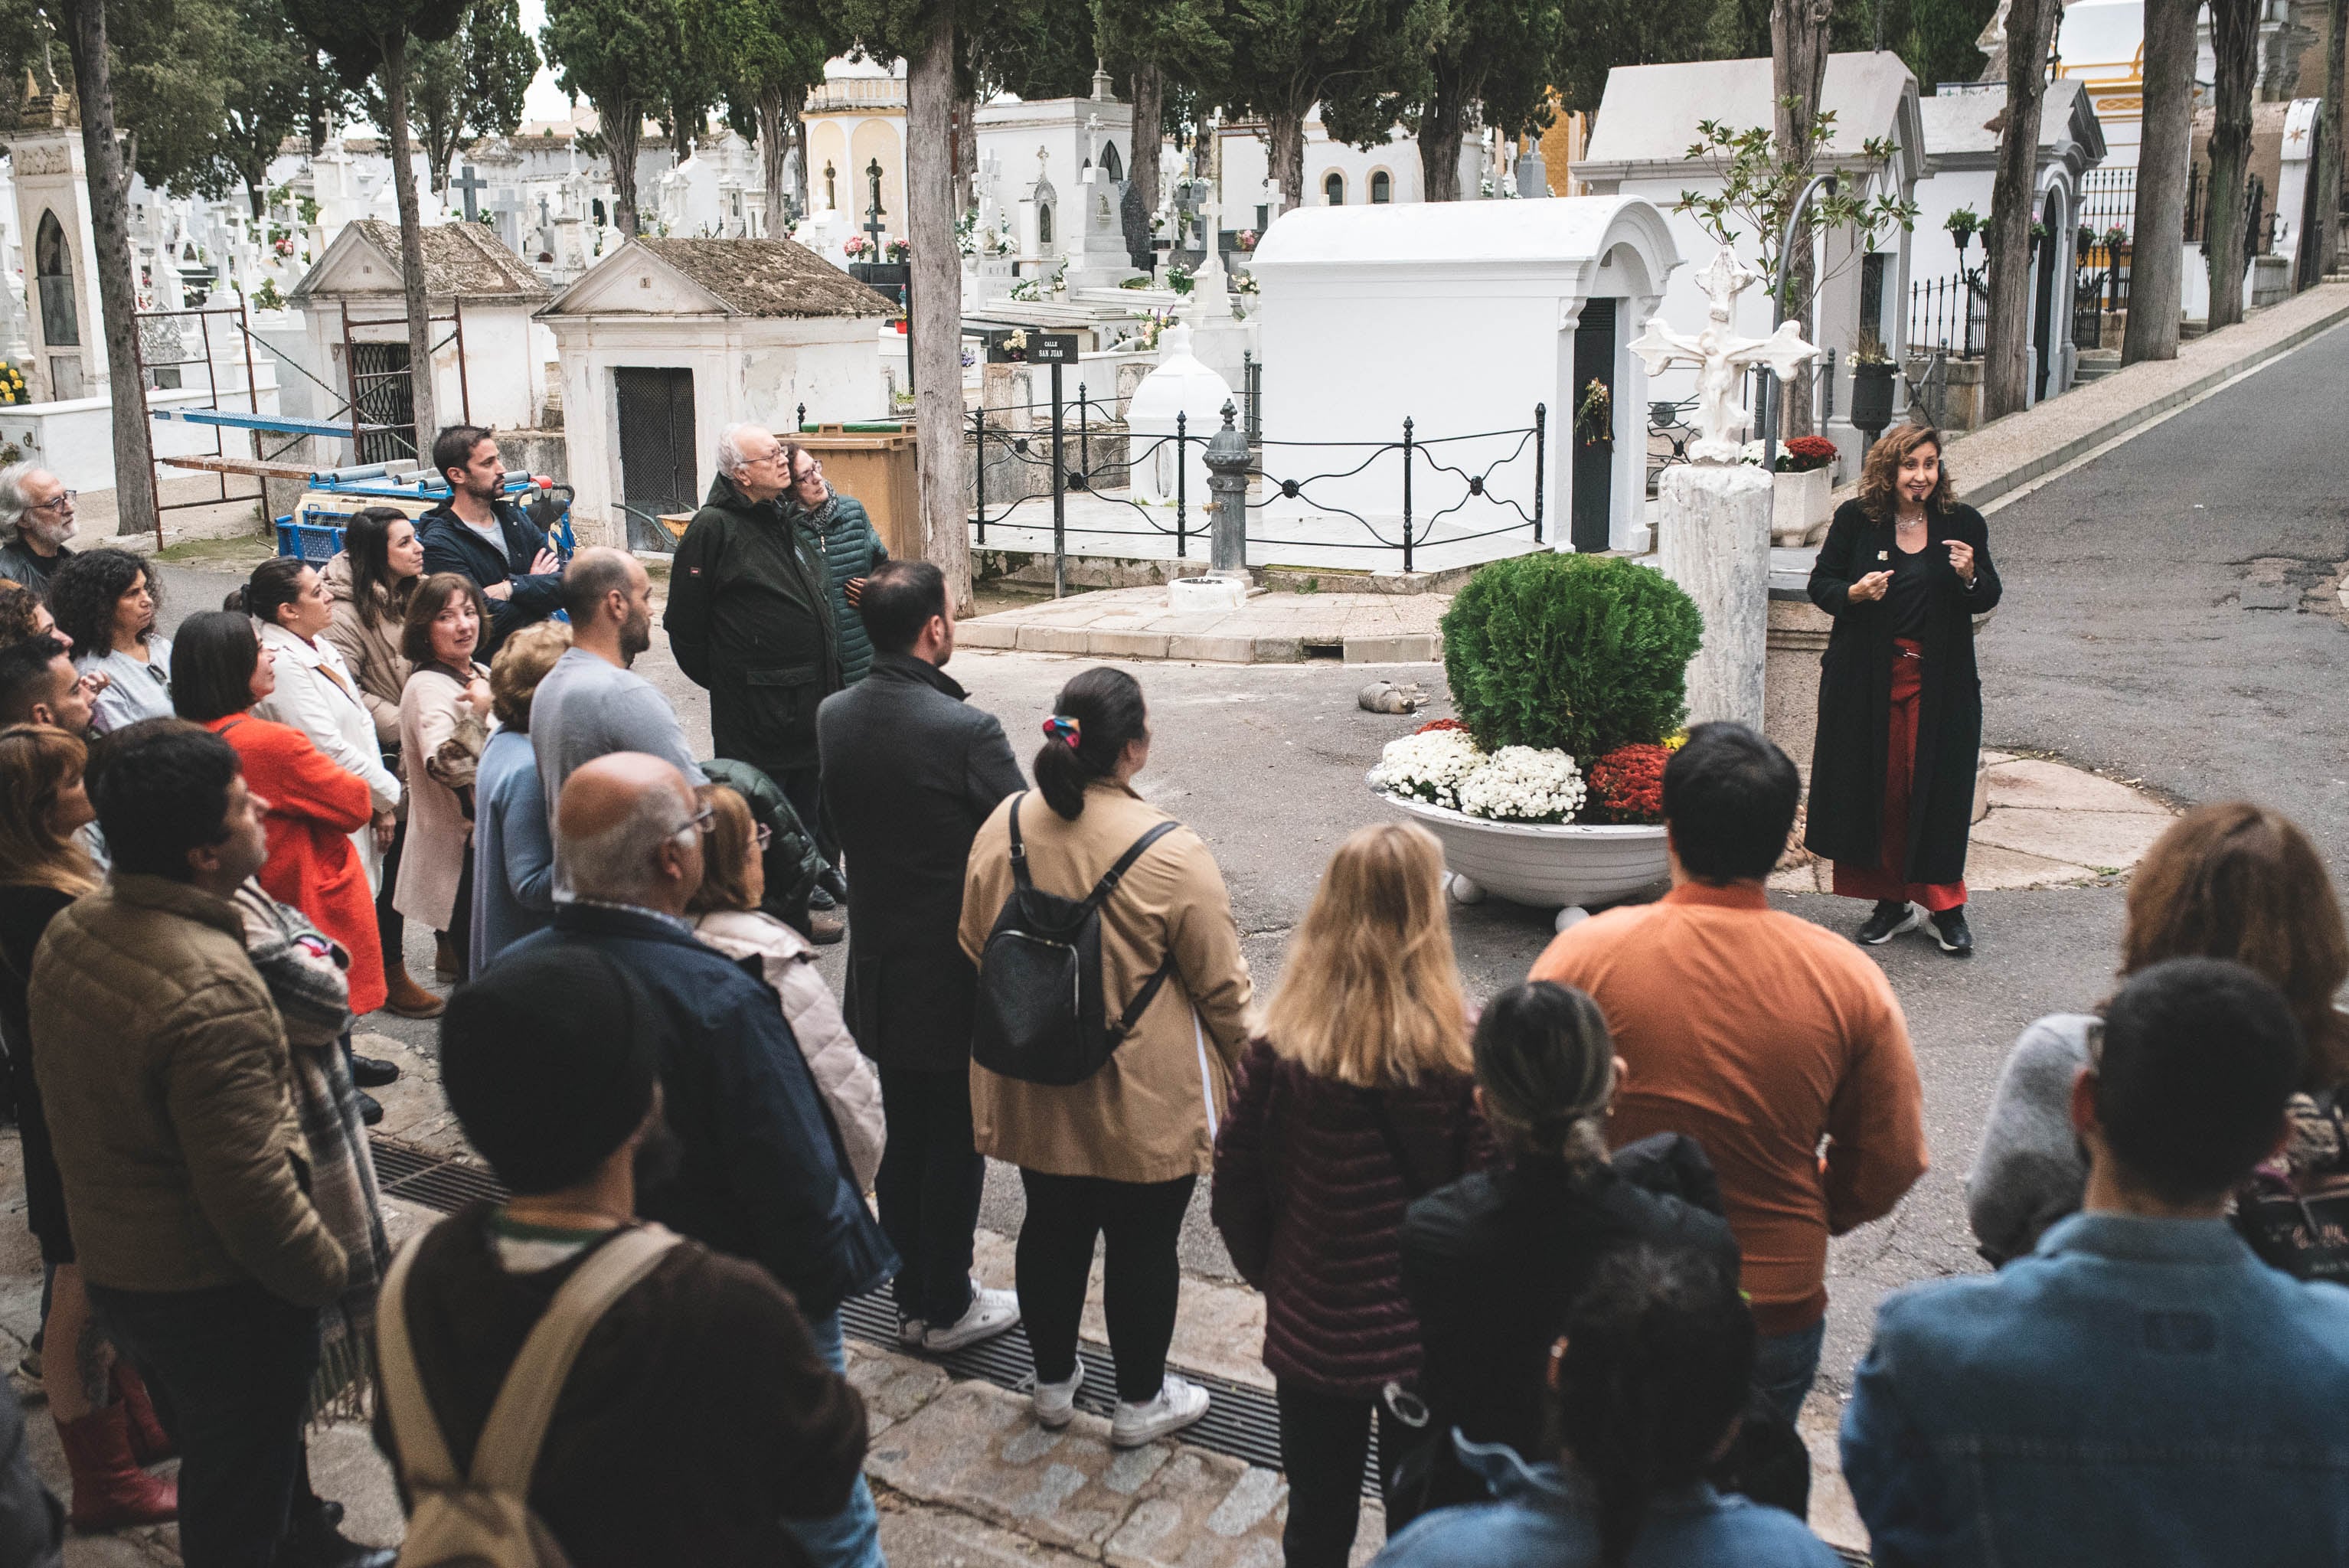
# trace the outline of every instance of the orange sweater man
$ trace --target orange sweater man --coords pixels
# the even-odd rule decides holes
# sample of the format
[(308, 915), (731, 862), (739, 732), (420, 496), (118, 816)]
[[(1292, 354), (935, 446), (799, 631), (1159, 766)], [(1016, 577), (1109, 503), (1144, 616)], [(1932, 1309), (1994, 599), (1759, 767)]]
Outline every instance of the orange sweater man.
[(1609, 1133), (1617, 1145), (1664, 1130), (1694, 1138), (1713, 1159), (1761, 1336), (1755, 1384), (1792, 1420), (1814, 1380), (1825, 1326), (1826, 1241), (1889, 1213), (1927, 1168), (1919, 1076), (1899, 1002), (1878, 967), (1844, 937), (1767, 906), (1763, 883), (1785, 844), (1800, 791), (1795, 768), (1774, 743), (1741, 725), (1701, 724), (1667, 767), (1662, 790), (1674, 887), (1661, 903), (1605, 913), (1558, 935), (1528, 976), (1579, 987), (1599, 1003), (1627, 1067)]

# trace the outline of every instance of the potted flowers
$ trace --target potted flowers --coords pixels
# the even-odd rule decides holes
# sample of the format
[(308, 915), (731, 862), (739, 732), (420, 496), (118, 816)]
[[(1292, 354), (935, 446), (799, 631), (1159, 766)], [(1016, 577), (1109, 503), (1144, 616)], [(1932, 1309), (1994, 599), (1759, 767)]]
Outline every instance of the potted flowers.
[(1832, 440), (1816, 435), (1795, 438), (1778, 447), (1771, 531), (1774, 542), (1783, 546), (1799, 546), (1807, 542), (1812, 532), (1827, 525), (1832, 512), (1833, 469), (1839, 454)]
[(1851, 356), (1853, 382), (1849, 418), (1851, 425), (1867, 433), (1870, 443), (1891, 422), (1895, 365), (1881, 341), (1870, 334), (1862, 333)]
[(1660, 573), (1622, 558), (1547, 552), (1498, 562), (1483, 568), (1457, 595), (1443, 621), (1446, 676), (1459, 714), (1389, 745), (1367, 782), (1444, 841), (1454, 898), (1471, 903), (1490, 893), (1534, 906), (1562, 906), (1560, 927), (1578, 918), (1582, 906), (1618, 901), (1660, 882), (1667, 872), (1660, 797), (1662, 741), (1684, 715), (1684, 670), (1701, 638), (1701, 617), (1685, 593)]

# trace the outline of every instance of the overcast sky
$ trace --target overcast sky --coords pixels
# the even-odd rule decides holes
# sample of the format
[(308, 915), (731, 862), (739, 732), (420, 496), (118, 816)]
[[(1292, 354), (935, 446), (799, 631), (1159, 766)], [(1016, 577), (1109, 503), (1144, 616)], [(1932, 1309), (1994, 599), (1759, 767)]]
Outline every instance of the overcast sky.
[[(556, 86), (554, 73), (543, 61), (541, 67), (525, 98), (524, 119), (528, 120), (562, 119), (570, 113), (569, 100)], [(544, 0), (518, 0), (522, 26), (536, 46), (545, 15)]]

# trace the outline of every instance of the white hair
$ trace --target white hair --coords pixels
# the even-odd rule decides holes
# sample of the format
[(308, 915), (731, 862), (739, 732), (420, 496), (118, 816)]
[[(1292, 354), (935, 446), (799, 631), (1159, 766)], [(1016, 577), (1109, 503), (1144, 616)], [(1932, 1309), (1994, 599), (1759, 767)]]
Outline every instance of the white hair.
[(21, 461), (0, 468), (0, 532), (15, 530), (22, 523), (30, 507), (25, 481), (33, 474), (41, 470), (38, 464), (31, 461)]
[(691, 824), (696, 808), (679, 799), (674, 789), (665, 786), (644, 789), (620, 820), (594, 835), (564, 835), (557, 822), (554, 831), (559, 896), (647, 905), (665, 881), (656, 860), (662, 846)]
[(731, 478), (750, 461), (742, 451), (743, 437), (747, 432), (755, 431), (771, 436), (765, 427), (755, 422), (745, 421), (730, 425), (720, 432), (716, 448), (716, 464), (720, 473)]

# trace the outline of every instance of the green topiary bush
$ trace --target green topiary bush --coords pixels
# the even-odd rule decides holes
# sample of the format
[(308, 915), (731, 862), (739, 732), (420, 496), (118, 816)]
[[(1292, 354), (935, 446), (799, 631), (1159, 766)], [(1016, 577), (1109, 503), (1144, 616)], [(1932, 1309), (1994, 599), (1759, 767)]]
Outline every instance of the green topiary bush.
[(1458, 593), (1442, 621), (1446, 674), (1455, 708), (1479, 745), (1488, 749), (1508, 745), (1561, 748), (1585, 766), (1626, 743), (1657, 743), (1679, 726), (1685, 713), (1685, 670), (1702, 638), (1702, 615), (1686, 593), (1658, 571), (1619, 557), (1544, 552), (1495, 562), (1481, 569)]

